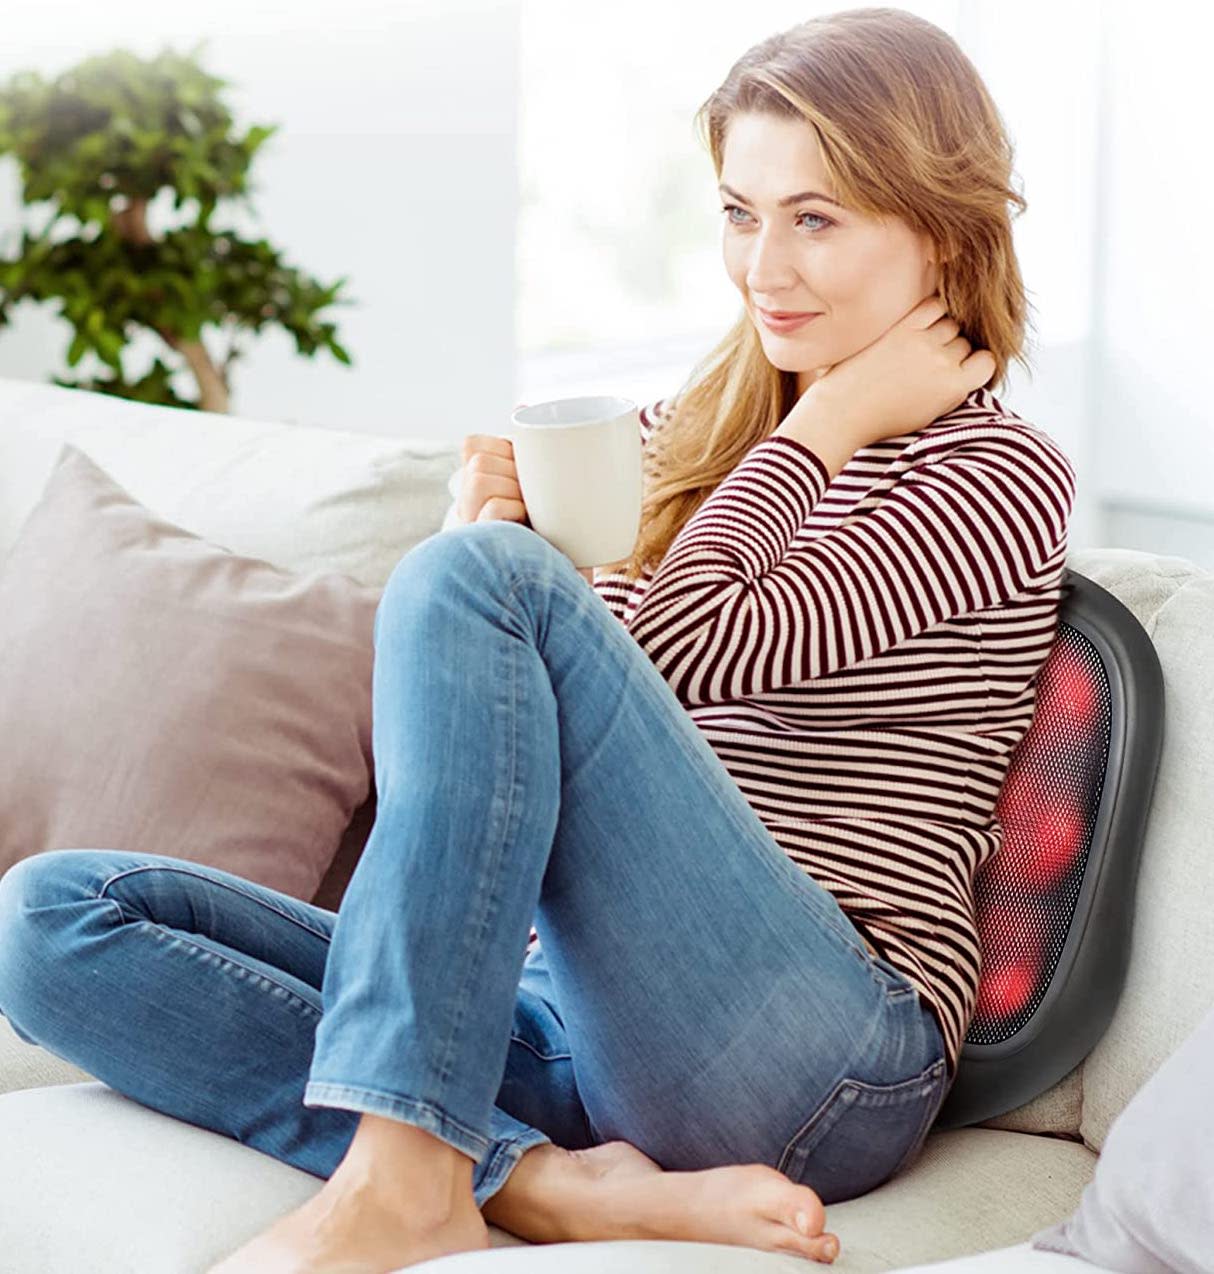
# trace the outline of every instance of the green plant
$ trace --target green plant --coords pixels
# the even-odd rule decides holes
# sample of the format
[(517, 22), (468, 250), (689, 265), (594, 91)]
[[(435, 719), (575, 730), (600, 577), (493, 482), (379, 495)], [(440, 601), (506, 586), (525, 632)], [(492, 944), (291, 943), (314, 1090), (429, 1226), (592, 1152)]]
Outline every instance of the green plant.
[[(202, 41), (183, 56), (168, 49), (146, 61), (124, 50), (87, 58), (49, 82), (33, 71), (18, 72), (0, 87), (0, 154), (13, 153), (19, 161), (25, 205), (51, 200), (52, 216), (38, 235), (23, 227), (17, 258), (0, 261), (0, 329), (10, 321), (11, 306), (25, 298), (62, 301), (61, 313), (75, 329), (66, 360), (73, 368), (92, 349), (113, 374), (78, 382), (55, 377), (55, 383), (145, 401), (222, 412), (229, 410), (229, 368), (242, 353), (239, 334), (277, 323), (293, 336), (299, 352), (311, 357), (322, 345), (345, 365), (353, 361), (335, 337), (335, 324), (317, 320), (319, 310), (352, 302), (337, 297), (346, 279), (326, 287), (285, 263), (269, 242), (244, 240), (231, 230), (213, 230), (209, 224), (220, 198), (239, 197), (248, 207), (247, 174), (252, 157), (279, 126), (252, 125), (242, 137), (229, 135), (233, 120), (217, 93), (228, 82), (205, 72), (196, 60)], [(180, 397), (169, 383), (177, 369), (156, 358), (150, 371), (135, 381), (125, 379), (122, 349), (141, 327), (154, 331), (187, 365), (199, 388), (196, 401)], [(195, 219), (154, 238), (148, 227), (148, 203), (166, 186), (173, 190), (176, 210), (192, 200), (198, 205)], [(209, 324), (227, 337), (227, 354), (217, 362), (202, 339)], [(76, 233), (63, 236), (65, 217), (78, 221)]]

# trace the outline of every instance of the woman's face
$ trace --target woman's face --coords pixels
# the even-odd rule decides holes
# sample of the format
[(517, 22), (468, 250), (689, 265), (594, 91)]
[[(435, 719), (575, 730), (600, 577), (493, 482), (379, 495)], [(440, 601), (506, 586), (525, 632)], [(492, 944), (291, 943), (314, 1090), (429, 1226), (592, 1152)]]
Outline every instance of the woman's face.
[[(936, 253), (926, 236), (918, 236), (902, 219), (859, 214), (829, 201), (835, 194), (823, 168), (816, 136), (809, 124), (763, 114), (747, 113), (734, 116), (727, 129), (721, 175), (723, 207), (723, 255), (727, 273), (741, 294), (771, 364), (796, 374), (799, 395), (832, 366), (872, 343), (919, 302), (937, 291)], [(786, 334), (773, 331), (762, 320), (759, 309), (819, 313), (817, 318)], [(825, 197), (801, 199), (782, 208), (782, 198), (811, 191)]]

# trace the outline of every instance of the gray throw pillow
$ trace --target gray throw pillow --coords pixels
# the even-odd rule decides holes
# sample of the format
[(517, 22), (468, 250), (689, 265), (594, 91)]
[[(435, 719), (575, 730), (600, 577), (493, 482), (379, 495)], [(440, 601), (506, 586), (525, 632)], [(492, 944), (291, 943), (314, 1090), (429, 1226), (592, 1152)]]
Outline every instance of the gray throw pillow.
[(216, 867), (306, 901), (315, 894), (356, 811), (365, 803), (373, 782), (372, 723), (373, 624), (382, 590), (339, 572), (293, 572), (202, 539), (142, 504), (81, 449), (64, 443), (48, 483), (0, 568), (0, 875), (21, 858), (63, 847), (159, 853)]
[(1209, 1274), (1214, 1268), (1214, 1105), (1210, 1091), (1214, 1070), (1214, 1008), (1144, 1084), (1112, 1123), (1094, 1172), (1073, 1215), (1032, 1236), (1032, 1248), (1078, 1257), (1108, 1270), (1131, 1274)]

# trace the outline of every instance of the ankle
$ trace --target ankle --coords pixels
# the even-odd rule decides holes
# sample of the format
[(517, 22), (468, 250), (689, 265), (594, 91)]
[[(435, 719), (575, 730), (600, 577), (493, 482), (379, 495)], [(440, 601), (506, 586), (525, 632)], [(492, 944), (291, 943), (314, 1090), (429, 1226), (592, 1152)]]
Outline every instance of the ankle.
[(568, 1150), (547, 1142), (528, 1148), (503, 1185), (480, 1209), (486, 1221), (532, 1242), (561, 1242), (580, 1241), (586, 1237), (581, 1223), (590, 1192), (596, 1189), (598, 1173), (592, 1166), (578, 1159)]
[(410, 1209), (436, 1215), (455, 1210), (463, 1204), (472, 1202), (472, 1181), (475, 1165), (472, 1159), (440, 1139), (415, 1127), (399, 1123), (391, 1129), (383, 1121), (370, 1125), (365, 1117), (360, 1129), (329, 1180), (330, 1191), (358, 1198), (410, 1199)]

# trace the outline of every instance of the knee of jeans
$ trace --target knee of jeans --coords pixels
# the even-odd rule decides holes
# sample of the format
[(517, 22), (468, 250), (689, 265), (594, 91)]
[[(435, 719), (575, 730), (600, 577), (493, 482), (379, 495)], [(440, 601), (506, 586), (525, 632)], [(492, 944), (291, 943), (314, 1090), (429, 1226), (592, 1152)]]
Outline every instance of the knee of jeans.
[(29, 909), (29, 900), (32, 895), (41, 893), (45, 869), (40, 861), (46, 855), (36, 854), (20, 860), (9, 867), (0, 878), (0, 939), (9, 932), (24, 911)]
[(7, 869), (0, 879), (0, 942), (23, 917), (36, 909), (64, 901), (66, 889), (70, 889), (73, 900), (85, 896), (76, 882), (81, 868), (88, 874), (93, 868), (84, 862), (90, 851), (71, 849), (56, 849), (39, 852), (20, 860)]
[(482, 571), (486, 584), (507, 587), (519, 573), (540, 574), (555, 557), (572, 565), (568, 558), (531, 528), (514, 521), (492, 520), (458, 525), (423, 539), (400, 558), (386, 581), (376, 614), (375, 631), (378, 637), (382, 614), (393, 612), (405, 599), (416, 597), (416, 589), (442, 589), (451, 574), (464, 581)]
[(20, 860), (8, 868), (0, 878), (0, 1012), (11, 1013), (15, 1000), (20, 999), (23, 980), (19, 975), (28, 970), (30, 959), (28, 953), (22, 954), (29, 941), (28, 920), (36, 908), (47, 901), (54, 886), (45, 860), (51, 856), (50, 852), (36, 854)]
[(485, 564), (497, 578), (509, 579), (511, 566), (522, 561), (544, 562), (556, 551), (552, 544), (530, 527), (516, 521), (504, 520), (491, 520), (460, 525), (432, 537), (422, 543), (448, 555), (453, 562), (462, 562), (466, 554)]

